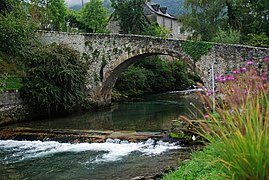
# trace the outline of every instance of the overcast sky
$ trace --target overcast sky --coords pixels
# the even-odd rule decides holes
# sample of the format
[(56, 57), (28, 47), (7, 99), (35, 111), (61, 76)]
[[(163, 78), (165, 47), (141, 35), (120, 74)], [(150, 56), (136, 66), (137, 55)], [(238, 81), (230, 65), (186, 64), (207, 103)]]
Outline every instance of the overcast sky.
[(68, 6), (72, 6), (76, 4), (80, 4), (81, 6), (82, 2), (83, 1), (85, 5), (86, 2), (89, 2), (91, 0), (65, 0), (66, 2), (67, 4), (68, 2)]

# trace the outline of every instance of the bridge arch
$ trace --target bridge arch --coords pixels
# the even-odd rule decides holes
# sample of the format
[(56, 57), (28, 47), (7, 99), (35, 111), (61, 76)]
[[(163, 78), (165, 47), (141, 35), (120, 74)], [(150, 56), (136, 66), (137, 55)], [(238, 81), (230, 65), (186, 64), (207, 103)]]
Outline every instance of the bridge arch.
[[(106, 105), (111, 103), (111, 99), (112, 89), (114, 86), (118, 78), (118, 76), (132, 64), (139, 60), (143, 58), (152, 56), (157, 55), (167, 55), (180, 60), (184, 61), (188, 66), (188, 67), (194, 71), (199, 74), (199, 72), (195, 71), (194, 66), (193, 60), (182, 51), (180, 52), (174, 52), (168, 49), (165, 49), (153, 48), (148, 51), (148, 49), (140, 49), (134, 54), (127, 56), (124, 53), (121, 57), (120, 55), (116, 60), (115, 59), (113, 65), (105, 69), (104, 70), (104, 78), (101, 86), (98, 88), (96, 90), (95, 102), (104, 103), (103, 105)], [(102, 106), (102, 104), (97, 104), (98, 106)], [(125, 58), (128, 57), (128, 59)]]
[(154, 37), (135, 35), (107, 34), (92, 34), (72, 33), (37, 31), (41, 41), (45, 44), (57, 43), (58, 44), (63, 43), (68, 45), (76, 50), (78, 50), (83, 58), (88, 61), (87, 81), (85, 86), (87, 91), (87, 101), (98, 106), (104, 106), (110, 104), (111, 100), (111, 90), (115, 83), (118, 76), (122, 71), (139, 58), (154, 55), (169, 55), (182, 60), (185, 61), (194, 72), (199, 75), (206, 86), (210, 88), (212, 74), (211, 69), (211, 65), (214, 65), (216, 74), (223, 74), (237, 68), (251, 58), (257, 66), (264, 57), (269, 57), (269, 48), (260, 48), (248, 46), (220, 44), (212, 44), (212, 48), (210, 49), (198, 59), (194, 60), (184, 52), (182, 45), (185, 40), (171, 39), (166, 39)]

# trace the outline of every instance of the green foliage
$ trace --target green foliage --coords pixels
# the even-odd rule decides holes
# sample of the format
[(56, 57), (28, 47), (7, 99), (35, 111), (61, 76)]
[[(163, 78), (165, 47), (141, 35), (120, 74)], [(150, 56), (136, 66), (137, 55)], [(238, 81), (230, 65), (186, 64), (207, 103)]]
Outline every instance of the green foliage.
[(157, 57), (150, 57), (139, 61), (128, 67), (128, 69), (119, 76), (118, 80), (115, 85), (115, 91), (123, 92), (128, 95), (136, 95), (140, 94), (161, 92), (165, 91), (186, 89), (195, 82), (191, 79), (192, 75), (187, 72), (187, 68), (185, 64), (181, 61), (177, 61), (170, 63)]
[(21, 78), (17, 77), (13, 77), (6, 74), (2, 74), (0, 77), (0, 92), (2, 91), (13, 90), (17, 90), (21, 88), (22, 86), (21, 82)]
[(269, 1), (265, 0), (249, 1), (244, 1), (238, 0), (234, 1), (230, 0), (229, 2), (228, 0), (228, 7), (229, 25), (235, 29), (241, 32), (243, 39), (247, 37), (248, 34), (257, 34), (259, 35), (264, 34), (268, 36), (269, 36), (269, 28), (268, 23), (269, 15), (268, 17), (269, 11)]
[(212, 180), (223, 180), (227, 179), (227, 175), (225, 174), (223, 165), (219, 162), (215, 160), (219, 155), (218, 151), (217, 151), (213, 145), (209, 145), (202, 150), (204, 151), (199, 151), (192, 153), (192, 157), (191, 160), (183, 161), (183, 162), (177, 170), (166, 175), (163, 179), (166, 180), (178, 180), (182, 179), (187, 180), (201, 179)]
[(99, 0), (91, 0), (90, 2), (86, 3), (80, 13), (81, 13), (80, 21), (85, 24), (85, 25), (90, 31), (87, 32), (99, 33), (103, 33), (107, 31), (106, 28), (108, 17), (108, 13), (106, 9), (104, 8), (103, 7), (103, 1)]
[(31, 14), (31, 15), (34, 21), (39, 24), (41, 29), (50, 30), (62, 31), (66, 29), (65, 18), (67, 14), (67, 7), (65, 4), (65, 0), (29, 0), (32, 2), (28, 4), (29, 13)]
[(219, 31), (211, 41), (214, 42), (218, 43), (231, 44), (239, 44), (240, 42), (240, 32), (239, 32), (235, 30), (230, 29), (226, 31), (224, 30), (219, 30)]
[(120, 28), (124, 34), (143, 34), (148, 26), (146, 21), (144, 17), (143, 7), (145, 2), (145, 0), (123, 0), (125, 1), (119, 0), (111, 0), (112, 4), (112, 7), (115, 9), (114, 14), (114, 18), (119, 21)]
[(80, 56), (78, 52), (70, 48), (66, 45), (61, 44), (59, 45), (53, 44), (48, 46), (38, 48), (32, 51), (26, 59), (25, 61), (27, 68), (27, 76), (23, 80), (23, 86), (21, 90), (21, 94), (24, 99), (31, 104), (40, 107), (48, 108), (50, 110), (69, 109), (80, 103), (83, 97), (83, 91), (85, 79), (85, 64), (80, 61)]
[(248, 37), (247, 44), (252, 46), (263, 47), (267, 47), (268, 49), (269, 45), (269, 36), (267, 36), (264, 34), (260, 35), (254, 34), (248, 34)]
[(193, 35), (197, 39), (201, 38), (201, 40), (207, 41), (213, 38), (219, 27), (222, 27), (222, 24), (225, 23), (226, 19), (225, 13), (226, 15), (225, 8), (226, 6), (225, 1), (219, 0), (213, 0), (215, 1), (209, 0), (197, 1), (189, 0), (185, 0), (184, 5), (185, 7), (188, 11), (183, 15), (181, 19), (182, 19), (184, 27), (185, 30), (190, 31), (194, 31)]
[(47, 8), (48, 20), (47, 18), (48, 22), (46, 23), (50, 24), (51, 27), (52, 25), (53, 30), (60, 31), (60, 30), (64, 30), (65, 26), (65, 17), (67, 14), (67, 7), (65, 4), (65, 0), (49, 0), (47, 4)]
[(264, 34), (269, 37), (269, 28), (268, 24), (269, 16), (268, 17), (269, 11), (269, 1), (267, 0), (248, 1), (236, 0), (225, 0), (227, 1), (217, 0), (213, 1), (209, 0), (198, 1), (190, 0), (185, 0), (185, 6), (188, 10), (182, 17), (184, 28), (190, 31), (194, 30), (194, 38), (208, 41), (215, 37), (219, 30), (220, 29), (227, 31), (231, 28), (233, 30), (240, 32), (240, 41), (244, 43), (247, 39), (248, 34), (255, 34), (260, 35)]
[(134, 95), (138, 95), (142, 93), (143, 91), (147, 91), (149, 88), (149, 84), (148, 86), (147, 81), (146, 70), (142, 68), (136, 67), (132, 65), (128, 67), (127, 71), (123, 72), (118, 79), (116, 84), (115, 87), (117, 91), (122, 91), (126, 94)]
[(21, 55), (22, 52), (25, 47), (33, 37), (33, 33), (34, 27), (32, 21), (27, 19), (27, 15), (20, 6), (20, 4), (16, 4), (16, 10), (2, 14), (0, 14), (0, 45), (0, 51), (4, 52), (11, 55), (15, 58), (17, 55)]
[(165, 27), (164, 26), (160, 26), (156, 23), (152, 23), (154, 24), (149, 25), (143, 34), (146, 35), (160, 37), (164, 38), (168, 38), (170, 33), (171, 33), (171, 31)]
[(197, 60), (203, 55), (207, 54), (209, 50), (213, 47), (213, 44), (211, 43), (200, 41), (183, 41), (182, 43), (182, 47), (185, 53), (186, 53), (192, 57), (195, 61)]
[(81, 13), (80, 13), (76, 11), (69, 10), (66, 17), (65, 16), (65, 20), (67, 24), (67, 32), (91, 32), (92, 30), (81, 21)]

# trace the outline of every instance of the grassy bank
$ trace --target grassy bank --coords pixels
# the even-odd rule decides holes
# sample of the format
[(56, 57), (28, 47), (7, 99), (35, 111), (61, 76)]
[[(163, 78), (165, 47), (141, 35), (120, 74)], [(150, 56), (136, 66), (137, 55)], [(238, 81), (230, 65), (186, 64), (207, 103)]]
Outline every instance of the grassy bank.
[(216, 161), (219, 156), (219, 155), (214, 145), (210, 145), (206, 147), (201, 151), (193, 152), (191, 160), (187, 160), (183, 161), (179, 168), (175, 171), (170, 173), (163, 178), (165, 180), (180, 180), (184, 179), (189, 180), (197, 179), (202, 180), (200, 179), (211, 180), (218, 180), (227, 179), (227, 174), (225, 173), (225, 169), (221, 163), (222, 162)]

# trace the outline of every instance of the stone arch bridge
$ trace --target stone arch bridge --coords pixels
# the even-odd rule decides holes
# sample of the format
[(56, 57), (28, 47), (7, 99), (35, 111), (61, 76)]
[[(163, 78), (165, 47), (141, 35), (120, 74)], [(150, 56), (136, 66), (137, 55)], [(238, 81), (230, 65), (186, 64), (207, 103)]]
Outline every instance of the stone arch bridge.
[(111, 104), (111, 95), (112, 89), (117, 79), (118, 75), (130, 65), (142, 57), (145, 57), (153, 55), (169, 55), (182, 60), (188, 64), (191, 70), (199, 75), (206, 86), (210, 86), (211, 78), (211, 67), (213, 63), (216, 74), (223, 74), (237, 68), (251, 58), (258, 64), (265, 57), (269, 57), (269, 49), (237, 45), (211, 44), (209, 49), (197, 59), (193, 59), (184, 48), (183, 44), (192, 41), (187, 41), (172, 39), (166, 39), (154, 37), (135, 35), (105, 34), (92, 34), (70, 33), (57, 32), (39, 31), (38, 33), (41, 41), (45, 44), (58, 43), (56, 44), (62, 43), (67, 44), (80, 52), (81, 56), (89, 61), (89, 65), (87, 73), (87, 80), (86, 84), (87, 96), (87, 101), (97, 106), (105, 106)]

